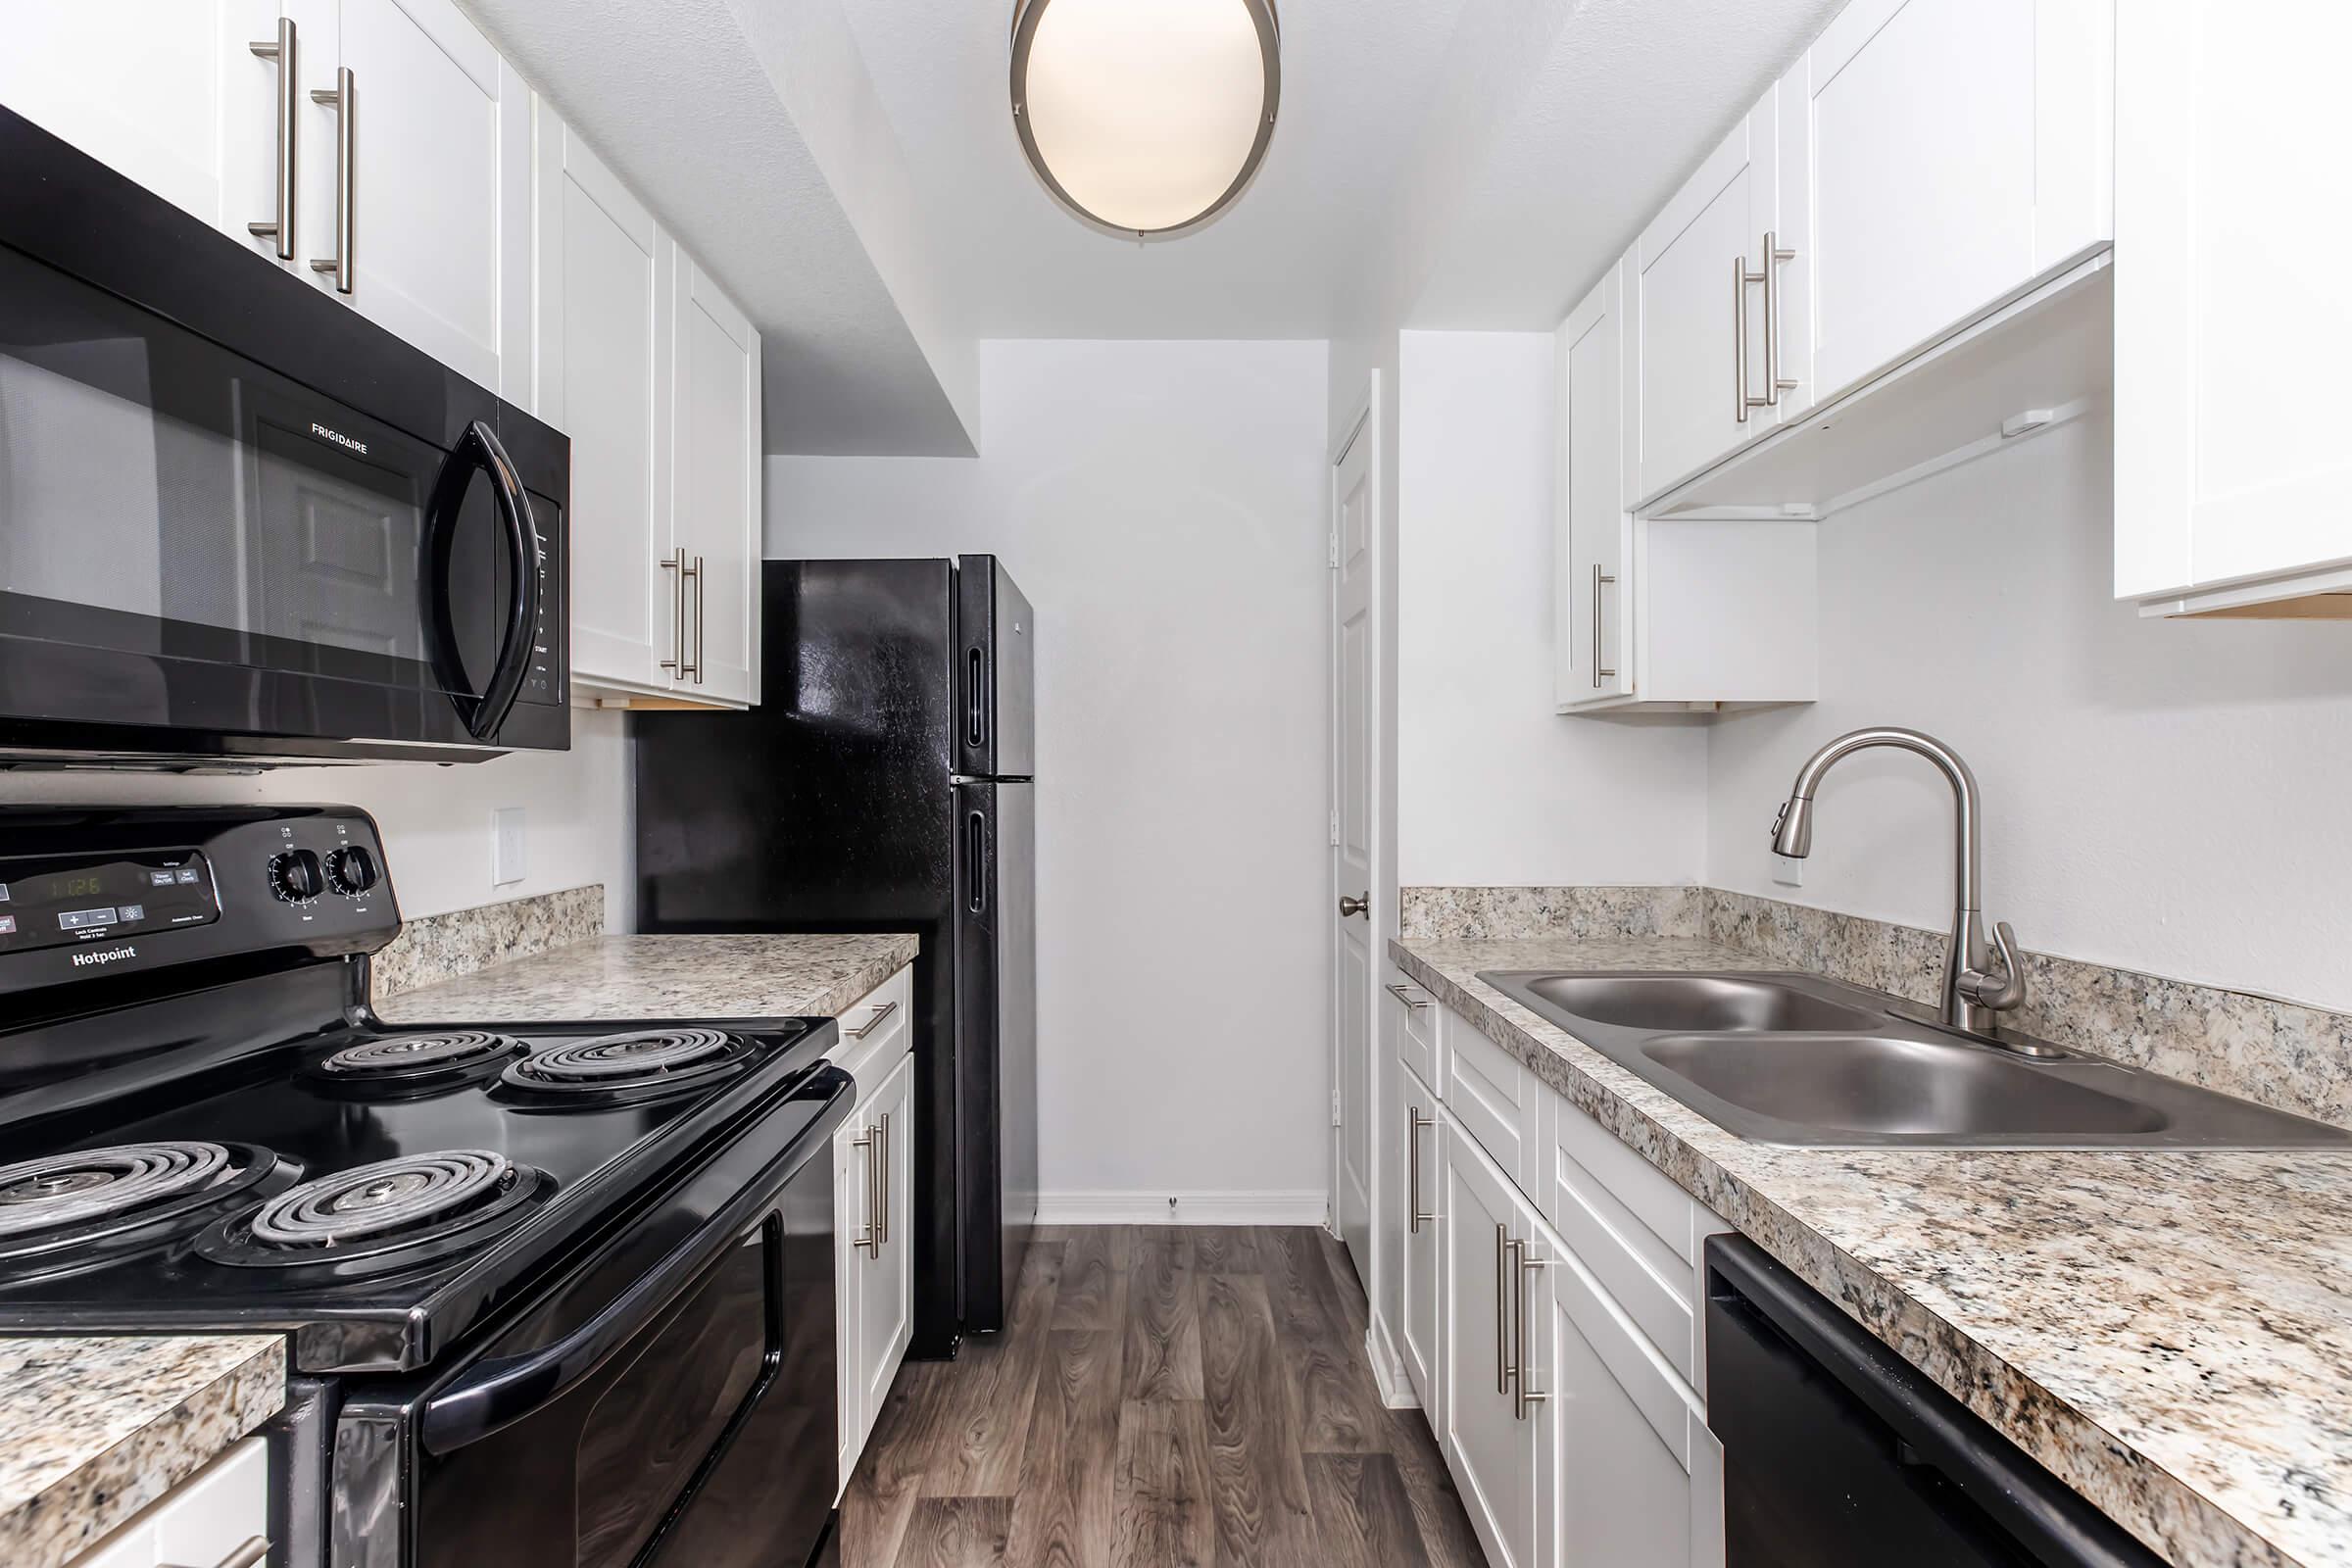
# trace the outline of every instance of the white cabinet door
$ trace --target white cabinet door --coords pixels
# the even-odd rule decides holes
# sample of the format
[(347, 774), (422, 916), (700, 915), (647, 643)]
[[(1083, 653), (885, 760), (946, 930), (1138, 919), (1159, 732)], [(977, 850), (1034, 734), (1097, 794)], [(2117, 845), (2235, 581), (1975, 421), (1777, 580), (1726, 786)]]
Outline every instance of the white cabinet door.
[(1437, 1096), (1409, 1069), (1399, 1073), (1403, 1107), (1400, 1128), (1405, 1140), (1402, 1159), (1396, 1162), (1405, 1184), (1399, 1208), (1404, 1221), (1399, 1249), (1403, 1319), (1397, 1339), (1406, 1376), (1425, 1410), (1434, 1416), (1441, 1408), (1438, 1376), (1443, 1361), (1440, 1323), (1444, 1169), (1442, 1127)]
[(2352, 359), (2352, 291), (2343, 284), (2341, 258), (2352, 251), (2352, 204), (2328, 198), (2306, 160), (2339, 141), (2340, 63), (2352, 49), (2352, 8), (2273, 0), (2132, 0), (2117, 16), (2115, 368), (2116, 594), (2129, 599), (2352, 564), (2352, 446), (2344, 442), (2340, 367)]
[(720, 703), (749, 704), (757, 701), (760, 538), (760, 346), (751, 323), (692, 259), (680, 254), (675, 289), (674, 538), (692, 565), (685, 623), (690, 664), (676, 684), (679, 694)]
[(276, 0), (108, 0), (104, 3), (33, 3), (7, 8), (5, 45), (0, 47), (0, 103), (258, 251), (273, 257), (274, 240), (250, 235), (248, 222), (273, 220), (278, 67), (250, 51), (252, 42), (275, 43), (279, 11)]
[(1802, 118), (1783, 138), (1810, 146), (1809, 188), (1807, 232), (1789, 239), (1810, 274), (1812, 382), (1818, 396), (1833, 395), (1933, 341), (2112, 238), (2112, 183), (2108, 177), (2112, 93), (2112, 0), (1854, 0), (1834, 20), (1781, 86), (1788, 114)]
[(1543, 1453), (1545, 1568), (1723, 1568), (1722, 1450), (1707, 1427), (1696, 1396), (1664, 1365), (1574, 1258), (1560, 1257), (1547, 1268), (1548, 1288), (1539, 1284), (1530, 1297), (1542, 1314)]
[[(302, 70), (309, 91), (338, 92), (338, 67), (349, 72), (353, 100), (348, 121), (341, 103), (305, 103), (300, 232), (308, 267), (341, 257), (344, 270), (313, 272), (322, 287), (339, 290), (365, 315), (460, 373), (519, 403), (527, 402), (530, 267), (530, 106), (528, 89), (451, 0), (346, 0), (332, 9), (340, 39), (331, 51), (314, 41), (324, 25), (303, 27)], [(350, 205), (350, 251), (344, 255), (334, 215), (338, 199)], [(340, 181), (337, 139), (348, 135), (352, 157), (351, 182)], [(315, 0), (288, 0), (289, 11), (304, 17), (326, 10)]]
[[(1783, 398), (1766, 390), (1775, 377), (1804, 383), (1794, 361), (1776, 356), (1775, 345), (1808, 341), (1791, 312), (1791, 297), (1801, 297), (1801, 269), (1769, 262), (1763, 253), (1765, 235), (1778, 230), (1781, 155), (1777, 89), (1747, 115), (1648, 224), (1628, 259), (1625, 301), (1633, 354), (1628, 372), (1634, 498), (1645, 498), (1712, 464), (1743, 442), (1774, 427)], [(1775, 317), (1800, 330), (1784, 340), (1766, 332)], [(1770, 281), (1743, 283), (1741, 271)]]
[(669, 449), (664, 419), (669, 398), (672, 271), (676, 254), (649, 211), (543, 102), (538, 109), (538, 325), (535, 396), (538, 415), (571, 438), (571, 665), (574, 681), (655, 690), (669, 682), (659, 662), (672, 657), (673, 583), (659, 564), (668, 555)]
[(873, 1143), (870, 1151), (879, 1191), (868, 1198), (871, 1212), (881, 1217), (881, 1240), (863, 1258), (863, 1277), (859, 1289), (858, 1348), (860, 1421), (860, 1447), (886, 1398), (908, 1345), (911, 1331), (911, 1183), (913, 1056), (904, 1054), (876, 1093), (862, 1102), (854, 1115)]
[(1555, 700), (1562, 709), (1631, 694), (1635, 686), (1628, 613), (1630, 519), (1625, 509), (1622, 329), (1625, 265), (1620, 263), (1571, 312), (1557, 333), (1562, 456), (1555, 533)]
[(1539, 1418), (1518, 1406), (1513, 1379), (1518, 1327), (1511, 1306), (1522, 1298), (1519, 1248), (1536, 1234), (1531, 1208), (1472, 1139), (1449, 1116), (1441, 1143), (1445, 1184), (1440, 1203), (1446, 1222), (1440, 1229), (1443, 1290), (1440, 1444), (1470, 1520), (1493, 1568), (1533, 1568), (1540, 1545), (1538, 1463)]

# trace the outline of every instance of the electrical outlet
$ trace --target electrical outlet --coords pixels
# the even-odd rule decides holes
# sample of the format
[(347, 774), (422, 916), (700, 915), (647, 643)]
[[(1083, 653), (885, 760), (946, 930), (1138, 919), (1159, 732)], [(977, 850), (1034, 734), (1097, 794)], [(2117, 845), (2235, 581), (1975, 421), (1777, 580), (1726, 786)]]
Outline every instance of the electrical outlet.
[(1805, 861), (1801, 858), (1784, 856), (1774, 853), (1772, 857), (1773, 863), (1772, 880), (1779, 884), (1793, 887), (1802, 886), (1802, 871)]
[(493, 812), (493, 855), (492, 881), (497, 887), (521, 882), (527, 876), (525, 826), (525, 807), (496, 808)]

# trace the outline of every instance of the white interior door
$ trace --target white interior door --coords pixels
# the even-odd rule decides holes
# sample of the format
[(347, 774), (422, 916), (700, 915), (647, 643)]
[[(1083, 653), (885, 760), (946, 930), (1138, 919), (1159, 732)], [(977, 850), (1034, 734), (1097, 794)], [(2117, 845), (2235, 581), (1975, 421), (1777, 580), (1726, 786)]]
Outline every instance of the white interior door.
[(1377, 967), (1370, 901), (1375, 882), (1376, 653), (1373, 618), (1379, 528), (1377, 416), (1369, 400), (1365, 414), (1335, 464), (1331, 515), (1333, 722), (1330, 905), (1334, 957), (1334, 1220), (1362, 1279), (1372, 1280), (1370, 1250), (1372, 1173), (1372, 998)]

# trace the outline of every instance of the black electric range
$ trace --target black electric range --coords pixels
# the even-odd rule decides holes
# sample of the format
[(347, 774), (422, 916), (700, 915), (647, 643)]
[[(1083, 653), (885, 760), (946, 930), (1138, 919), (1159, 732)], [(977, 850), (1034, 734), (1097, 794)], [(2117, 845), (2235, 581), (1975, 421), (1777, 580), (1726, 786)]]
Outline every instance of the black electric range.
[(0, 1332), (281, 1332), (288, 1335), (296, 1397), (272, 1428), (273, 1557), (282, 1568), (407, 1568), (491, 1561), (520, 1565), (801, 1564), (830, 1553), (835, 1446), (831, 1134), (849, 1115), (853, 1082), (822, 1058), (838, 1037), (830, 1019), (387, 1025), (368, 1010), (367, 961), (400, 927), (375, 825), (354, 808), (324, 807), (86, 812), (0, 810)]

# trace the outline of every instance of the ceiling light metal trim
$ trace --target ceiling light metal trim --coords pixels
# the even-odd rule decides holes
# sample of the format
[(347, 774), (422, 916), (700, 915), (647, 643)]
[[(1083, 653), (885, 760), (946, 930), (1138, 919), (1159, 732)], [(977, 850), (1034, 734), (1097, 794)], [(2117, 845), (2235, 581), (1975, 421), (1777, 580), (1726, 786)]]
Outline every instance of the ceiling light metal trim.
[(1140, 229), (1109, 222), (1082, 206), (1054, 177), (1034, 139), (1025, 108), (1024, 86), (1034, 34), (1051, 0), (1015, 0), (1009, 83), (1013, 121), (1028, 166), (1046, 187), (1068, 212), (1102, 232), (1140, 241), (1175, 237), (1192, 232), (1214, 220), (1250, 186), (1262, 164), (1278, 118), (1282, 85), (1279, 24), (1274, 0), (1235, 0), (1247, 10), (1257, 33), (1264, 83), (1263, 105), (1254, 139), (1232, 182), (1207, 208), (1184, 222), (1152, 229)]

